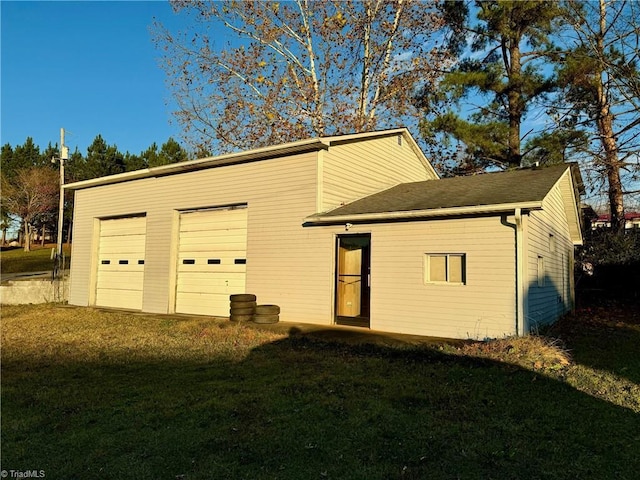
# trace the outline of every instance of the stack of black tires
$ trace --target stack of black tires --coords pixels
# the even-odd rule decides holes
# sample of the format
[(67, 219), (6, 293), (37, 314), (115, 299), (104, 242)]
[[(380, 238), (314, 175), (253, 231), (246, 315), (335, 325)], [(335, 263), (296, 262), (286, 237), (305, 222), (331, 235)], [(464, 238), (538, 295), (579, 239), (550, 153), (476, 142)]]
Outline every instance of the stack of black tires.
[(256, 305), (255, 312), (253, 320), (255, 323), (264, 324), (277, 323), (279, 320), (280, 307), (277, 305)]
[(256, 295), (250, 294), (234, 294), (230, 296), (230, 320), (236, 322), (243, 322), (252, 321), (259, 324), (268, 324), (279, 322), (280, 307), (277, 305), (258, 305)]
[(230, 320), (236, 322), (241, 322), (252, 321), (255, 313), (255, 309), (257, 304), (255, 295), (251, 294), (235, 294), (230, 296)]

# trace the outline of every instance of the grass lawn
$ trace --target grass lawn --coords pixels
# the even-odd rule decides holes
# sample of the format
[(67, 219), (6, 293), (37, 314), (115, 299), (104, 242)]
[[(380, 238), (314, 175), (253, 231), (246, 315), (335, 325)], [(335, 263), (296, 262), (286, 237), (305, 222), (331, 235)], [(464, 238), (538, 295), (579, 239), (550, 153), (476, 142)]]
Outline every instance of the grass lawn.
[[(52, 243), (43, 247), (32, 245), (30, 252), (24, 252), (23, 248), (19, 248), (3, 249), (0, 255), (0, 272), (5, 273), (33, 272), (51, 270), (53, 267), (53, 261), (51, 257), (51, 250), (57, 248)], [(65, 256), (66, 269), (70, 267), (70, 247), (63, 244), (63, 249)]]
[(223, 321), (120, 313), (50, 305), (34, 306), (4, 306), (2, 312), (2, 470), (43, 470), (47, 479), (459, 479), (637, 479), (640, 471), (640, 325), (639, 311), (585, 310), (563, 321), (549, 333), (562, 337), (562, 344), (539, 338), (506, 340), (484, 344), (389, 347), (367, 344), (330, 343), (309, 335), (284, 335)]

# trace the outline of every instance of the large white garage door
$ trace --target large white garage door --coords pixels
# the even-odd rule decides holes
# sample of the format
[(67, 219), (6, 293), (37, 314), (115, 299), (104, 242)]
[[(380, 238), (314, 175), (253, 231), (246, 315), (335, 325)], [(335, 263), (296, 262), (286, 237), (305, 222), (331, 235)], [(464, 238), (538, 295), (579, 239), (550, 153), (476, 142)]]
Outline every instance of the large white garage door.
[(117, 219), (101, 220), (98, 258), (97, 277), (96, 305), (100, 306), (142, 310), (146, 231), (146, 217), (130, 217)]
[(221, 316), (229, 316), (229, 294), (245, 293), (247, 228), (247, 207), (238, 208), (207, 210), (182, 213), (180, 217), (176, 297), (176, 313), (182, 313)]

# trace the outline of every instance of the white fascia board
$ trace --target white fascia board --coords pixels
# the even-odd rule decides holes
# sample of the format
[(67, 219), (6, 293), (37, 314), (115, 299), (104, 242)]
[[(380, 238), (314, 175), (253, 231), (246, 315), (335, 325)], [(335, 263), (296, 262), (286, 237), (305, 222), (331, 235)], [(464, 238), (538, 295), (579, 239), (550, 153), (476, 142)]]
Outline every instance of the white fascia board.
[(146, 178), (176, 174), (207, 168), (211, 168), (264, 159), (278, 156), (282, 156), (316, 150), (327, 150), (331, 144), (324, 138), (313, 138), (275, 146), (270, 146), (247, 151), (233, 153), (176, 163), (129, 172), (86, 180), (63, 185), (63, 189), (74, 190), (117, 183)]
[(456, 207), (433, 209), (375, 213), (335, 215), (336, 216), (324, 215), (313, 215), (305, 219), (307, 223), (330, 224), (340, 223), (348, 221), (360, 222), (420, 218), (457, 216), (479, 214), (488, 214), (506, 212), (513, 212), (517, 208), (524, 210), (538, 210), (542, 209), (542, 202), (529, 202), (525, 203), (518, 203)]
[(400, 128), (367, 132), (356, 133), (352, 134), (337, 135), (325, 137), (320, 137), (330, 143), (348, 142), (352, 140), (358, 140), (362, 139), (389, 136), (406, 133), (409, 131), (404, 127)]

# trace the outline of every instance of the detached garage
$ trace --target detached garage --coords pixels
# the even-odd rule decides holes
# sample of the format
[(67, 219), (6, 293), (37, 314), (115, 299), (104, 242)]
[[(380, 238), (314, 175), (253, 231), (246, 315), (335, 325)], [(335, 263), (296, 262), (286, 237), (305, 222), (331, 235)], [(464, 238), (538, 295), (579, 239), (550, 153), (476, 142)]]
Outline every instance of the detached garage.
[(572, 267), (574, 246), (582, 242), (578, 209), (581, 184), (578, 167), (567, 164), (544, 168), (533, 168), (441, 180), (406, 129), (395, 130), (318, 138), (142, 170), (65, 185), (75, 193), (73, 260), (69, 303), (76, 305), (110, 307), (157, 313), (178, 313), (227, 317), (229, 294), (254, 293), (260, 302), (280, 305), (280, 320), (325, 325), (350, 325), (382, 331), (459, 338), (486, 338), (528, 333), (532, 328), (553, 321), (573, 307)]

